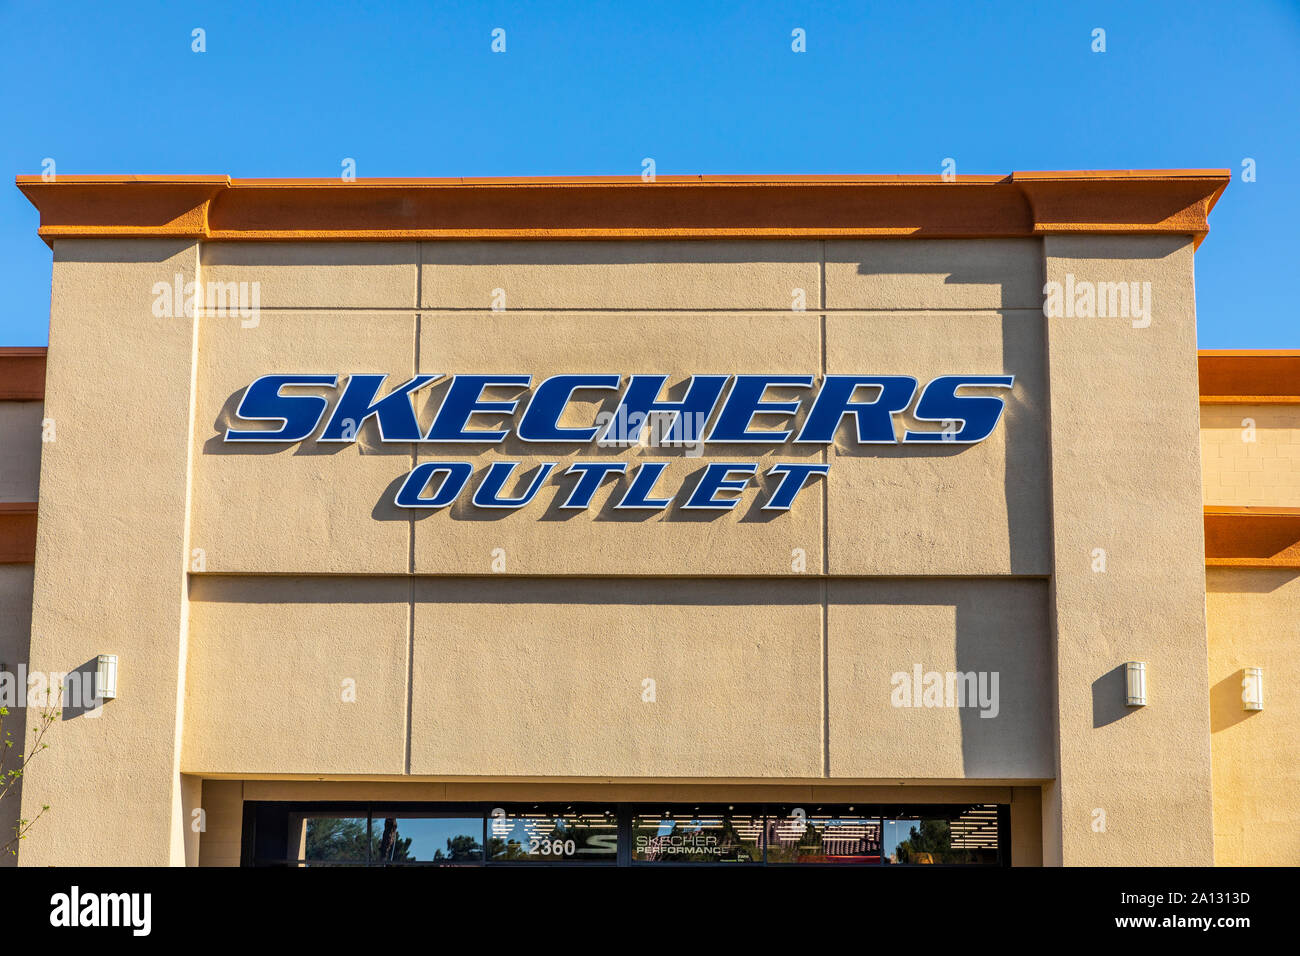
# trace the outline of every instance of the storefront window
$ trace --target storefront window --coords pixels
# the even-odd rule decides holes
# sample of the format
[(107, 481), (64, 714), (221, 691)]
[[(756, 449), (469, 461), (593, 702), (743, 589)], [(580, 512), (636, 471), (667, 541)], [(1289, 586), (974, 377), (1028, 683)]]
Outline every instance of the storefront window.
[(886, 862), (896, 864), (992, 864), (998, 862), (999, 834), (996, 806), (986, 805), (926, 813), (915, 817), (899, 816), (883, 821)]
[(414, 813), (400, 809), (384, 808), (373, 811), (371, 834), (371, 862), (377, 864), (430, 863), (480, 863), (483, 858), (483, 821), (481, 816), (450, 816), (433, 813)]
[(696, 808), (687, 811), (673, 810), (638, 814), (633, 817), (632, 840), (632, 860), (640, 862), (683, 863), (757, 863), (763, 862), (763, 815), (736, 811), (732, 808)]
[(615, 809), (577, 810), (571, 807), (546, 807), (541, 805), (523, 809), (492, 808), (488, 816), (489, 859), (495, 862), (524, 862), (613, 863), (617, 861), (618, 845), (618, 819)]
[(856, 812), (854, 808), (829, 810), (821, 807), (787, 806), (772, 809), (767, 822), (767, 863), (839, 863), (860, 864), (879, 863), (881, 850), (881, 822), (879, 817)]
[(327, 813), (295, 814), (291, 813), (288, 820), (289, 826), (288, 848), (292, 859), (307, 864), (363, 864), (367, 862), (367, 844), (368, 820), (365, 815), (331, 814)]
[(766, 864), (771, 865), (1009, 865), (1008, 808), (1000, 805), (714, 804), (523, 804), (513, 803), (307, 804), (269, 801), (247, 805), (245, 861), (267, 866), (540, 865)]

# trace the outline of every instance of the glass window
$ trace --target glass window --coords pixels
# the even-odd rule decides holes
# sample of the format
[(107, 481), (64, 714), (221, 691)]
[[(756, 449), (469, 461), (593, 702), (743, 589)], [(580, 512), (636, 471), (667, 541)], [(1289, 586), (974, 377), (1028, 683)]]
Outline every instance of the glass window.
[(632, 843), (632, 859), (641, 862), (688, 863), (762, 863), (763, 816), (757, 813), (737, 812), (731, 807), (702, 807), (680, 811), (668, 811), (636, 814), (633, 818)]
[(376, 864), (429, 863), (462, 864), (483, 862), (483, 820), (481, 815), (451, 815), (434, 812), (414, 812), (397, 808), (380, 808), (373, 811), (371, 837), (371, 862)]
[(313, 813), (289, 813), (288, 854), (290, 859), (307, 864), (364, 864), (367, 860), (367, 816), (343, 813)]
[(885, 819), (883, 825), (886, 862), (899, 864), (996, 864), (998, 860), (998, 830), (997, 809), (994, 804), (971, 807), (930, 808), (914, 817), (899, 816)]
[(985, 865), (1009, 864), (1006, 850), (1008, 809), (997, 805), (905, 804), (802, 804), (460, 803), (295, 803), (270, 801), (253, 803), (244, 858), (254, 865), (291, 867), (522, 864), (662, 864)]
[(618, 850), (618, 814), (614, 808), (576, 809), (572, 806), (552, 807), (538, 805), (526, 808), (493, 807), (488, 816), (489, 859), (494, 862), (541, 862), (616, 863)]
[(786, 806), (774, 808), (767, 820), (767, 863), (836, 863), (875, 864), (880, 862), (881, 842), (881, 822), (878, 816), (858, 812), (855, 807)]

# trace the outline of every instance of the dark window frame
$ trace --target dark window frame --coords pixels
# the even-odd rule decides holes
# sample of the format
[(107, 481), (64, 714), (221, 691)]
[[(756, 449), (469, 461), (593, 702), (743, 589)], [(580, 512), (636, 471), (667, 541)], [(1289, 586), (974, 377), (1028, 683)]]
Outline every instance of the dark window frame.
[[(766, 834), (768, 818), (791, 806), (801, 806), (796, 802), (736, 802), (554, 801), (373, 801), (244, 801), (240, 865), (252, 867), (388, 867), (392, 868), (447, 867), (537, 867), (560, 866), (586, 868), (628, 867), (657, 869), (686, 867), (760, 868), (765, 867), (835, 869), (926, 866), (938, 868), (981, 869), (1009, 867), (1011, 863), (1010, 805), (981, 803), (919, 804), (841, 803), (805, 804), (811, 813), (839, 813), (876, 820), (880, 828), (881, 849), (878, 862), (817, 863), (767, 860), (767, 842), (763, 844), (763, 859), (749, 862), (661, 861), (634, 860), (632, 840), (635, 817), (671, 811), (677, 814), (730, 812), (762, 817)], [(511, 812), (566, 809), (574, 813), (614, 811), (618, 838), (616, 855), (612, 860), (569, 860), (565, 859), (491, 860), (489, 837), (492, 810), (498, 808)], [(998, 845), (994, 863), (891, 864), (887, 861), (885, 825), (891, 819), (939, 818), (976, 807), (996, 807)], [(376, 809), (441, 815), (482, 818), (481, 858), (475, 862), (418, 861), (385, 863), (372, 860)], [(305, 861), (289, 858), (287, 847), (289, 814), (346, 814), (367, 819), (366, 862)], [(284, 846), (284, 854), (258, 852)], [(266, 831), (277, 824), (282, 832)]]

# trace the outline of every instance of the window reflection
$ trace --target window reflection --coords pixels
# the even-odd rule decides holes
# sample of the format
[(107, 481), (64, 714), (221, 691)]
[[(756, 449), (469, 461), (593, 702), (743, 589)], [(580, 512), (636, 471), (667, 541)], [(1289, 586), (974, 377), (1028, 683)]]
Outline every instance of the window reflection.
[(914, 817), (897, 816), (884, 821), (884, 844), (887, 863), (899, 864), (993, 864), (998, 862), (999, 836), (996, 805), (939, 809)]
[(304, 865), (317, 864), (364, 864), (367, 860), (367, 816), (334, 813), (289, 813), (288, 845), (291, 859)]
[(576, 810), (572, 807), (546, 807), (538, 805), (524, 810), (496, 807), (488, 815), (489, 859), (495, 862), (616, 862), (618, 847), (618, 821), (615, 809)]
[(678, 804), (306, 804), (269, 801), (252, 803), (251, 847), (245, 850), (254, 865), (293, 866), (547, 864), (652, 864), (993, 865), (1006, 864), (1007, 808), (991, 804), (952, 805)]
[(768, 820), (767, 835), (767, 863), (879, 863), (881, 850), (881, 822), (877, 816), (855, 812), (853, 807), (844, 809), (798, 806), (775, 808)]
[(632, 856), (635, 861), (678, 863), (741, 863), (762, 862), (763, 818), (761, 814), (735, 812), (733, 808), (700, 808), (683, 813), (665, 810), (659, 813), (639, 814), (634, 817)]
[(482, 861), (483, 819), (479, 816), (453, 816), (388, 809), (376, 809), (373, 815), (371, 837), (371, 861), (376, 864), (429, 863), (477, 863)]

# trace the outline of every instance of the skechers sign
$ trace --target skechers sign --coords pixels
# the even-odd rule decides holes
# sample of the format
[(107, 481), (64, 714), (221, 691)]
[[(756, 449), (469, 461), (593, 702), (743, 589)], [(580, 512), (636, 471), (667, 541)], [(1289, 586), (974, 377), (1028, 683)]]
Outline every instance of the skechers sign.
[[(452, 375), (428, 429), (421, 429), (412, 397), (442, 376), (422, 373), (384, 392), (385, 374), (351, 374), (341, 388), (336, 374), (276, 374), (261, 376), (246, 388), (223, 441), (234, 443), (295, 443), (314, 435), (331, 402), (322, 392), (340, 393), (317, 443), (351, 443), (367, 421), (374, 420), (381, 442), (494, 446), (513, 434), (516, 440), (559, 451), (565, 446), (612, 448), (646, 445), (647, 432), (655, 433), (654, 445), (688, 447), (699, 455), (719, 446), (827, 446), (842, 432), (863, 445), (898, 445), (894, 416), (908, 409), (920, 390), (911, 419), (930, 430), (904, 430), (901, 443), (980, 443), (992, 433), (1004, 409), (1001, 395), (963, 393), (962, 389), (1005, 390), (1013, 387), (1013, 375), (943, 375), (920, 387), (916, 378), (898, 375), (825, 375), (819, 383), (812, 375), (695, 375), (685, 382), (677, 401), (665, 398), (666, 374), (556, 374), (534, 385), (531, 374)], [(626, 475), (626, 488), (615, 507), (619, 510), (659, 511), (673, 504), (658, 486), (667, 463), (605, 459), (576, 460), (561, 474), (575, 476), (560, 509), (587, 509), (605, 479)], [(395, 505), (410, 509), (440, 509), (457, 502), (475, 470), (470, 460), (439, 460), (420, 463), (410, 471), (395, 494)], [(683, 489), (683, 510), (730, 511), (761, 467), (757, 462), (732, 460), (709, 462), (692, 489)], [(469, 499), (479, 509), (519, 509), (531, 503), (558, 463), (540, 462), (525, 487), (507, 491), (523, 461), (493, 461)], [(776, 461), (763, 473), (771, 479), (763, 511), (787, 511), (812, 476), (828, 474), (829, 464)], [(601, 392), (620, 393), (615, 408), (596, 415), (589, 426), (560, 425), (571, 403), (599, 401)], [(800, 428), (762, 427), (756, 419), (780, 416), (791, 423), (806, 409)], [(532, 387), (531, 398), (493, 399), (485, 393), (507, 389), (519, 395)], [(769, 389), (798, 397), (770, 398)], [(494, 416), (492, 426), (475, 416)]]

